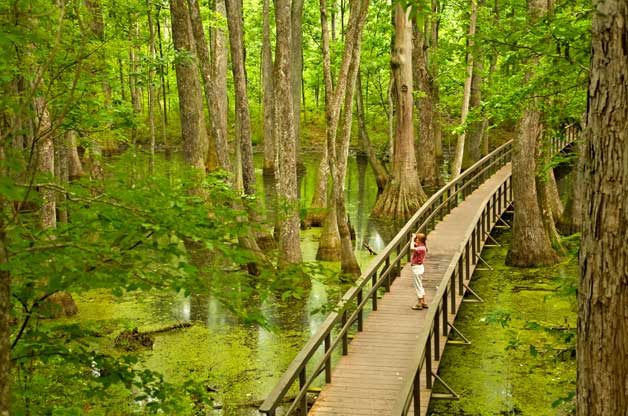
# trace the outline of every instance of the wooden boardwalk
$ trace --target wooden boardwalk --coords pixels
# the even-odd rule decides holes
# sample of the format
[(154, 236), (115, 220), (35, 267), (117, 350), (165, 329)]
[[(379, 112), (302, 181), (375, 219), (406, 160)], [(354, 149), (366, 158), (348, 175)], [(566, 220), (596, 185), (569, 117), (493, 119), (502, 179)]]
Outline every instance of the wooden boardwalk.
[[(403, 385), (407, 383), (408, 368), (416, 351), (417, 340), (423, 327), (429, 324), (423, 321), (427, 310), (417, 311), (410, 308), (417, 302), (409, 264), (407, 264), (392, 285), (389, 293), (379, 300), (378, 310), (370, 313), (364, 323), (363, 332), (357, 333), (349, 345), (349, 354), (342, 357), (333, 369), (332, 383), (326, 384), (308, 414), (313, 415), (336, 415), (340, 416), (363, 415), (385, 416), (393, 414), (393, 408), (401, 393)], [(490, 178), (455, 208), (429, 233), (427, 241), (428, 249), (423, 283), (426, 291), (426, 301), (430, 302), (443, 280), (445, 272), (455, 256), (466, 242), (476, 223), (473, 218), (480, 213), (493, 193), (511, 175), (511, 165), (507, 164)], [(421, 392), (421, 414), (426, 415), (431, 393), (423, 384)], [(433, 359), (432, 368), (435, 372), (438, 368), (439, 361)], [(440, 349), (444, 349), (446, 337), (441, 336)], [(452, 323), (456, 315), (449, 313), (448, 320)], [(460, 303), (462, 299), (459, 295), (455, 302)]]

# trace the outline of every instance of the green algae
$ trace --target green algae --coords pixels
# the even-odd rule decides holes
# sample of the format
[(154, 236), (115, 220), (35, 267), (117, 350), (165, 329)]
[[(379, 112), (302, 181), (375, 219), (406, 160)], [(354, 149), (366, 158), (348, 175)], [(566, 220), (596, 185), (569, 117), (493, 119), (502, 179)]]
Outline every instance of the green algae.
[[(576, 326), (575, 292), (571, 290), (578, 274), (577, 260), (573, 254), (555, 267), (523, 269), (509, 267), (504, 264), (507, 246), (485, 249), (482, 256), (493, 267), (494, 271), (476, 271), (470, 287), (484, 299), (485, 303), (462, 303), (455, 325), (473, 343), (468, 346), (449, 345), (440, 364), (439, 375), (461, 396), (459, 401), (431, 401), (429, 414), (434, 416), (447, 415), (475, 416), (486, 415), (561, 415), (569, 412), (569, 404), (559, 405), (560, 399), (567, 397), (575, 390), (576, 375), (573, 338)], [(510, 235), (506, 233), (498, 239), (503, 243), (508, 243)]]

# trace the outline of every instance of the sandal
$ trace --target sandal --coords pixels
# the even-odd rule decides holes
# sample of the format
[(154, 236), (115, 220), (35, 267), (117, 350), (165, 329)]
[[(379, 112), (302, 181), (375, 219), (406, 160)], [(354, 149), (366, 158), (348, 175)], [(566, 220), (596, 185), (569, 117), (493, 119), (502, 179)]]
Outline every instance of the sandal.
[(423, 308), (424, 307), (420, 304), (417, 304), (413, 306), (412, 305), (411, 309), (416, 310), (422, 310)]
[(424, 309), (428, 309), (428, 305), (429, 304), (425, 303), (420, 306)]

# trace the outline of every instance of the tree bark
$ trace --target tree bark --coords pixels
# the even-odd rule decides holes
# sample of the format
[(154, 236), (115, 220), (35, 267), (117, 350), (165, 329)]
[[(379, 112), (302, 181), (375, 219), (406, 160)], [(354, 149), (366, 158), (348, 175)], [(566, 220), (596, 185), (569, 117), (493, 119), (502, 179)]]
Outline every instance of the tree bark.
[(83, 176), (84, 174), (81, 161), (78, 153), (76, 139), (76, 131), (71, 130), (66, 133), (67, 138), (68, 152), (68, 161), (69, 179), (72, 180), (77, 179)]
[(241, 163), (244, 191), (246, 195), (255, 195), (255, 179), (253, 161), (250, 114), (247, 90), (247, 83), (245, 65), (245, 51), (243, 27), (243, 17), (241, 4), (241, 0), (226, 0), (227, 21), (229, 30), (229, 37), (235, 94), (236, 138), (240, 145), (241, 155), (241, 160), (236, 160), (236, 163)]
[[(433, 134), (435, 153), (437, 160), (442, 160), (443, 156), (442, 136), (441, 127), (439, 106), (440, 98), (440, 88), (438, 80), (438, 63), (436, 59), (432, 59), (429, 66), (432, 79), (432, 92), (433, 108), (434, 112), (433, 117)], [(430, 48), (434, 51), (438, 50), (440, 19), (440, 5), (439, 0), (432, 0), (432, 20), (431, 41)]]
[(207, 138), (203, 113), (200, 83), (198, 77), (198, 71), (194, 51), (190, 19), (187, 5), (185, 0), (170, 0), (170, 5), (174, 46), (177, 53), (188, 55), (188, 59), (178, 59), (175, 64), (179, 101), (183, 147), (183, 154), (185, 162), (197, 169), (204, 171), (205, 163), (204, 141)]
[(329, 165), (327, 144), (323, 144), (323, 153), (319, 162), (315, 180), (316, 182), (315, 188), (305, 221), (305, 225), (309, 227), (319, 227), (323, 226), (326, 216), (325, 211), (327, 207), (327, 191), (329, 179)]
[(372, 214), (374, 217), (405, 220), (415, 213), (415, 212), (427, 198), (423, 190), (418, 176), (414, 146), (413, 108), (412, 51), (412, 25), (409, 20), (410, 6), (405, 12), (400, 3), (396, 3), (394, 8), (395, 36), (393, 54), (391, 61), (395, 86), (395, 96), (397, 104), (395, 141), (391, 177), (383, 193), (378, 197)]
[(628, 299), (628, 206), (626, 198), (628, 194), (628, 132), (626, 125), (628, 118), (628, 3), (623, 0), (595, 0), (592, 25), (592, 54), (587, 107), (587, 120), (585, 133), (583, 226), (580, 253), (581, 278), (578, 293), (578, 317), (577, 366), (578, 370), (577, 391), (577, 416), (628, 415)]
[(384, 166), (378, 158), (376, 153), (371, 144), (366, 127), (364, 111), (364, 105), (362, 88), (361, 83), (361, 75), (359, 72), (358, 75), (356, 89), (357, 93), (356, 106), (356, 114), (358, 119), (360, 143), (361, 149), (367, 156), (371, 167), (374, 173), (378, 190), (378, 195), (382, 193), (388, 180), (388, 172)]
[(278, 147), (278, 168), (276, 177), (278, 202), (277, 209), (280, 226), (278, 242), (279, 248), (279, 266), (284, 267), (291, 264), (300, 263), (302, 259), (300, 244), (300, 226), (296, 163), (296, 140), (294, 128), (294, 115), (292, 106), (291, 75), (291, 0), (275, 0), (276, 43), (274, 76), (275, 116), (275, 137)]
[[(327, 252), (335, 258), (340, 254), (342, 272), (349, 274), (359, 274), (359, 268), (352, 249), (344, 204), (344, 186), (349, 142), (351, 130), (353, 95), (359, 64), (362, 31), (366, 20), (368, 1), (353, 0), (351, 7), (352, 11), (348, 25), (342, 59), (335, 88), (332, 84), (330, 45), (329, 30), (327, 20), (327, 6), (325, 0), (320, 0), (323, 56), (323, 67), (325, 82), (326, 134), (330, 176), (332, 189), (328, 196), (327, 206), (329, 211), (320, 240), (318, 258), (321, 253)], [(340, 113), (344, 106), (341, 140), (338, 140), (338, 128), (341, 120)], [(333, 248), (340, 247), (340, 253), (331, 253)], [(329, 223), (335, 215), (331, 211), (335, 211), (336, 224)]]
[(153, 83), (154, 77), (154, 72), (153, 65), (156, 60), (155, 35), (154, 30), (152, 10), (150, 0), (146, 0), (147, 14), (149, 34), (149, 52), (151, 60), (148, 71), (148, 117), (150, 141), (150, 162), (149, 169), (151, 173), (154, 171), (155, 163), (155, 153), (156, 139), (154, 113), (155, 95), (155, 91)]
[[(227, 75), (228, 61), (226, 41), (226, 31), (222, 28), (215, 28), (212, 30), (211, 43), (211, 56), (212, 72), (211, 77), (213, 85), (212, 89), (215, 93), (211, 97), (216, 101), (211, 103), (211, 111), (213, 134), (216, 145), (218, 157), (222, 168), (228, 171), (232, 170), (228, 152), (227, 129), (228, 104)], [(215, 12), (226, 19), (226, 8), (224, 0), (215, 0)]]
[[(41, 96), (35, 99), (35, 108), (37, 119), (37, 162), (37, 170), (40, 174), (47, 175), (54, 178), (55, 169), (54, 162), (54, 146), (51, 129), (51, 121), (46, 102)], [(40, 223), (42, 229), (56, 228), (56, 198), (55, 191), (48, 188), (44, 188), (40, 190), (42, 201)]]
[[(468, 133), (465, 142), (462, 167), (467, 169), (480, 159), (482, 155), (482, 144), (484, 120), (476, 114), (475, 119), (469, 123)], [(474, 60), (474, 65), (469, 106), (470, 112), (480, 108), (482, 96), (481, 92), (483, 80), (481, 73), (483, 70), (483, 63), (478, 55)]]
[(262, 59), (263, 109), (264, 159), (263, 169), (264, 175), (274, 175), (277, 156), (273, 127), (274, 123), (273, 117), (274, 111), (273, 78), (273, 67), (271, 46), (270, 33), (270, 0), (263, 0), (263, 20)]
[(507, 264), (516, 266), (525, 267), (553, 264), (557, 261), (557, 256), (545, 231), (538, 202), (537, 190), (535, 181), (536, 173), (536, 143), (542, 137), (543, 127), (541, 121), (541, 115), (538, 109), (531, 107), (526, 110), (519, 124), (518, 131), (513, 143), (512, 184), (514, 202), (516, 209), (513, 224), (512, 242), (507, 257)]
[(451, 173), (454, 178), (460, 175), (464, 151), (467, 127), (465, 125), (469, 110), (470, 104), (470, 99), (474, 68), (474, 55), (473, 51), (477, 17), (477, 0), (471, 0), (471, 12), (467, 40), (467, 66), (461, 112), (461, 124), (464, 129), (457, 139), (454, 159), (452, 163)]
[(164, 63), (163, 45), (161, 31), (160, 17), (161, 5), (157, 6), (156, 24), (160, 61), (160, 79), (162, 99), (162, 112), (161, 123), (162, 143), (168, 156), (169, 153), (167, 140), (168, 110), (167, 104), (166, 81), (167, 67)]
[(208, 142), (208, 149), (206, 157), (206, 166), (207, 170), (212, 171), (225, 166), (225, 149), (222, 149), (222, 153), (220, 158), (216, 138), (215, 128), (212, 124), (214, 118), (211, 114), (213, 110), (212, 103), (215, 102), (214, 92), (211, 77), (211, 61), (202, 21), (200, 7), (198, 0), (187, 0), (187, 3), (190, 15), (190, 19), (196, 53), (202, 81), (203, 93), (208, 111), (208, 125), (205, 127), (209, 129)]
[[(68, 138), (68, 132), (65, 132), (57, 138), (59, 139), (54, 141), (55, 153), (54, 157), (55, 165), (54, 163), (56, 182), (65, 190), (69, 182), (69, 172), (68, 157), (69, 153)], [(59, 191), (56, 194), (56, 204), (58, 220), (61, 223), (68, 223), (67, 196), (65, 192)]]
[(300, 156), (301, 130), (300, 113), (301, 115), (301, 97), (303, 69), (303, 44), (302, 21), (304, 0), (292, 0), (291, 11), (291, 33), (292, 37), (291, 42), (291, 80), (294, 120), (296, 142), (297, 160)]
[(575, 142), (578, 159), (576, 165), (570, 175), (571, 177), (570, 191), (561, 217), (557, 225), (560, 232), (564, 235), (570, 235), (581, 231), (582, 223), (582, 216), (583, 196), (584, 190), (582, 185), (584, 181), (583, 175), (584, 163), (584, 140), (579, 139)]
[[(428, 70), (428, 51), (427, 36), (424, 27), (418, 27), (415, 20), (413, 27), (413, 76), (416, 82), (415, 87), (417, 99), (416, 104), (417, 115), (419, 116), (418, 130), (418, 138), (417, 159), (419, 175), (422, 181), (422, 185), (433, 187), (437, 186), (439, 182), (439, 172), (436, 154), (434, 132), (434, 115), (433, 90), (432, 79)], [(429, 27), (426, 23), (424, 26)]]

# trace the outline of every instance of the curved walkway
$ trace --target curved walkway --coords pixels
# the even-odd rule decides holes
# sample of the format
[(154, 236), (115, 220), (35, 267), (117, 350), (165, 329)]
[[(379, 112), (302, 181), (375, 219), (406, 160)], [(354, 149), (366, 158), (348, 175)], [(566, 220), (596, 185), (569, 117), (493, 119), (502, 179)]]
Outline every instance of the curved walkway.
[[(342, 357), (333, 369), (332, 382), (326, 384), (308, 414), (313, 415), (376, 415), (380, 416), (391, 415), (404, 387), (408, 382), (408, 368), (414, 359), (417, 349), (417, 340), (423, 328), (432, 322), (425, 322), (426, 310), (418, 311), (410, 309), (416, 301), (410, 268), (407, 264), (392, 285), (389, 293), (379, 300), (378, 310), (371, 313), (365, 321), (363, 331), (356, 334), (349, 346), (349, 354)], [(471, 220), (481, 213), (490, 198), (511, 174), (511, 165), (507, 164), (493, 175), (447, 215), (428, 235), (428, 252), (423, 283), (426, 291), (426, 299), (429, 303), (435, 295), (439, 285), (448, 282), (443, 278), (453, 260), (462, 250), (477, 223)], [(427, 413), (431, 391), (422, 385), (420, 402), (422, 415)], [(440, 351), (444, 349), (446, 337), (441, 334)], [(448, 313), (448, 322), (453, 323), (456, 314)], [(440, 361), (433, 360), (432, 369), (435, 373)], [(457, 296), (456, 312), (463, 297)], [(494, 224), (489, 224), (489, 231)], [(475, 266), (471, 264), (471, 272)]]

